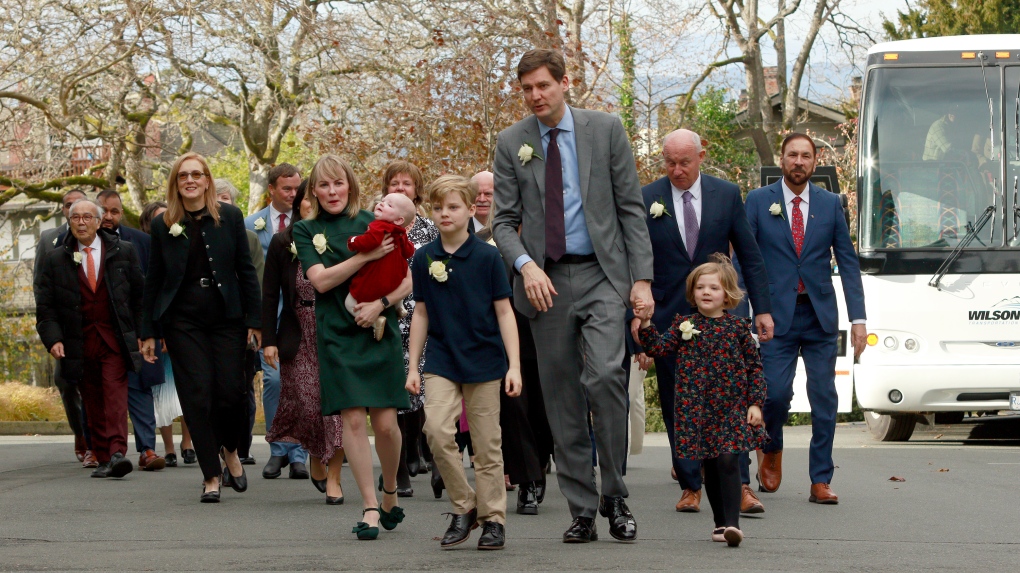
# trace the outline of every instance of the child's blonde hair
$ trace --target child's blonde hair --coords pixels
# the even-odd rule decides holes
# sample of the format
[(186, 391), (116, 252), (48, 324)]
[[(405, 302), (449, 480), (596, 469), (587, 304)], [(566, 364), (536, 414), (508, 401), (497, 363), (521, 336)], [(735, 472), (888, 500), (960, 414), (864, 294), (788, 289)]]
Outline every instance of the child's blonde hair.
[(744, 295), (738, 285), (738, 279), (736, 271), (728, 257), (720, 253), (714, 253), (709, 257), (710, 262), (698, 266), (688, 275), (686, 283), (686, 298), (691, 305), (697, 308), (694, 291), (698, 279), (706, 275), (717, 275), (724, 290), (724, 296), (723, 307), (728, 310), (733, 309), (739, 305)]
[(474, 204), (477, 193), (477, 184), (473, 181), (460, 175), (450, 174), (441, 176), (429, 184), (426, 189), (426, 194), (433, 205), (441, 205), (445, 200), (446, 196), (452, 193), (458, 193), (464, 202), (466, 206), (470, 207)]

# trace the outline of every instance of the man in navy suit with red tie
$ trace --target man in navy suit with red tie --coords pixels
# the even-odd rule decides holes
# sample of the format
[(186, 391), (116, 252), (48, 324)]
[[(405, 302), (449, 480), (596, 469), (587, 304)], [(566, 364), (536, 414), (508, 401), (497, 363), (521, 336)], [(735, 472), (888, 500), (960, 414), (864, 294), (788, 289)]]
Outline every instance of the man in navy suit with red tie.
[[(732, 247), (739, 259), (761, 340), (768, 341), (772, 332), (771, 306), (768, 291), (769, 277), (747, 221), (739, 189), (735, 184), (701, 173), (700, 166), (706, 155), (699, 135), (684, 128), (668, 134), (663, 141), (663, 158), (667, 175), (642, 189), (647, 214), (646, 219), (654, 255), (654, 280), (651, 288), (656, 307), (651, 321), (664, 333), (676, 315), (686, 315), (695, 312), (686, 298), (686, 280), (691, 271), (715, 253), (729, 255)], [(655, 362), (659, 388), (660, 403), (673, 458), (673, 469), (684, 490), (675, 510), (682, 512), (700, 512), (702, 478), (700, 461), (677, 458), (674, 446), (674, 404), (675, 358), (656, 358)], [(747, 464), (742, 464), (743, 484), (742, 511), (758, 513), (765, 509), (748, 486)], [(640, 321), (636, 318), (630, 323), (634, 339)], [(638, 360), (646, 364), (650, 359), (639, 353)]]
[(865, 307), (859, 262), (851, 240), (839, 197), (810, 183), (817, 159), (815, 142), (806, 134), (792, 133), (783, 140), (781, 163), (783, 178), (777, 182), (750, 192), (745, 203), (750, 225), (768, 270), (775, 328), (774, 340), (760, 347), (768, 392), (763, 411), (766, 428), (771, 439), (759, 461), (758, 476), (762, 491), (775, 491), (780, 485), (782, 474), (783, 426), (787, 420), (793, 393), (792, 384), (799, 354), (803, 357), (807, 375), (807, 393), (811, 407), (812, 435), (809, 454), (810, 502), (835, 505), (839, 499), (829, 486), (834, 470), (832, 452), (838, 399), (835, 387), (835, 365), (837, 353), (838, 319), (831, 264), (833, 254), (839, 267), (848, 314), (852, 324), (851, 341), (857, 357), (866, 347)]

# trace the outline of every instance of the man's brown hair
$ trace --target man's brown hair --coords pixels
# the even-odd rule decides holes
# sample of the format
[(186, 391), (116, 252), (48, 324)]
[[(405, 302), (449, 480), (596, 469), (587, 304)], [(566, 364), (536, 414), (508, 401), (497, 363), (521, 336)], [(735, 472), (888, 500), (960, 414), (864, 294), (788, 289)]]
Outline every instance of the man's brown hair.
[(517, 73), (519, 81), (526, 74), (536, 70), (542, 67), (546, 67), (554, 79), (559, 83), (566, 74), (566, 69), (564, 57), (560, 51), (549, 49), (533, 49), (524, 54), (518, 64)]
[(287, 178), (300, 174), (296, 167), (288, 163), (282, 163), (271, 168), (268, 174), (268, 185), (275, 186), (276, 181), (281, 177)]

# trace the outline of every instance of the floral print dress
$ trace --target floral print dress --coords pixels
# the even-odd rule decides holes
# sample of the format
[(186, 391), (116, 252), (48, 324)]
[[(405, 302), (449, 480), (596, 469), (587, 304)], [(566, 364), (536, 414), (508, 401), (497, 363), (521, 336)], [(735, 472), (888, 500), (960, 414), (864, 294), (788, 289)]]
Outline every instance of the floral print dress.
[[(714, 319), (697, 313), (686, 317), (678, 315), (666, 333), (660, 335), (653, 325), (640, 331), (640, 339), (647, 355), (655, 357), (676, 356), (675, 405), (675, 449), (680, 458), (695, 460), (713, 458), (723, 454), (743, 452), (761, 448), (769, 439), (763, 426), (753, 427), (747, 423), (747, 411), (750, 406), (764, 404), (766, 389), (759, 353), (751, 334), (749, 320), (728, 314)], [(685, 340), (682, 325), (687, 320), (698, 333)]]
[[(438, 230), (432, 221), (420, 215), (417, 215), (413, 226), (407, 233), (408, 238), (416, 250), (440, 237)], [(405, 375), (408, 371), (409, 355), (409, 332), (414, 309), (413, 295), (408, 295), (402, 302), (404, 308), (407, 313), (405, 317), (399, 320), (399, 325), (403, 346)], [(401, 410), (397, 413), (414, 412), (421, 408), (424, 404), (425, 386), (423, 372), (425, 354), (423, 349), (422, 356), (417, 368), (422, 377), (422, 383), (418, 396), (410, 396), (411, 406), (409, 410)], [(408, 261), (409, 267), (412, 263), (413, 255)]]

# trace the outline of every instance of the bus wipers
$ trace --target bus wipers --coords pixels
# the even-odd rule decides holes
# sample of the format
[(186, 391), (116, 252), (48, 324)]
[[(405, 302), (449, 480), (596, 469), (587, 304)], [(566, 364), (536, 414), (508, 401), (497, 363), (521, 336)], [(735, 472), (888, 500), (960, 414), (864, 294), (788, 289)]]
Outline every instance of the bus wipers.
[(977, 236), (992, 217), (996, 210), (994, 206), (988, 206), (974, 225), (948, 256), (930, 280), (928, 285), (940, 290), (940, 282), (954, 262), (959, 258), (963, 251)]

